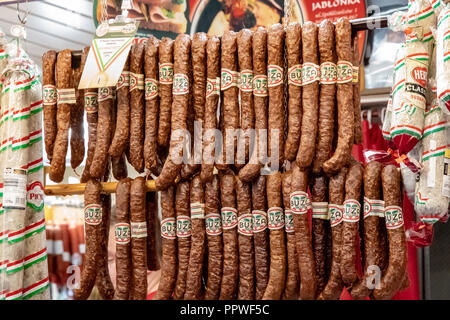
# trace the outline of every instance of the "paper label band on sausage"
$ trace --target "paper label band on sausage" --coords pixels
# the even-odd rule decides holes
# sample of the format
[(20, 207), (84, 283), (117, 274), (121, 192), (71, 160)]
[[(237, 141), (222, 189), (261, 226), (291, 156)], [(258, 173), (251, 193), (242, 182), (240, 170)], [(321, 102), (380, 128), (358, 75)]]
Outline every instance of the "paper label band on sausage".
[(90, 205), (84, 207), (85, 223), (86, 223), (90, 225), (98, 225), (101, 223), (102, 219), (102, 208), (100, 204), (90, 204)]
[(166, 218), (161, 221), (161, 236), (166, 239), (172, 240), (176, 239), (176, 219), (173, 217), (168, 217), (170, 218)]
[(405, 61), (406, 67), (406, 75), (405, 92), (408, 93), (408, 100), (415, 106), (425, 110), (426, 106), (427, 78), (429, 57), (428, 53), (417, 53), (412, 57), (407, 57)]
[(173, 63), (164, 63), (159, 65), (159, 80), (160, 84), (172, 84), (173, 82), (174, 74), (174, 70)]
[(200, 203), (196, 202), (197, 203), (191, 203), (190, 205), (191, 219), (204, 219), (204, 203)]
[(113, 91), (111, 87), (103, 87), (98, 89), (98, 102), (104, 101), (108, 99), (113, 99)]
[(286, 209), (284, 212), (285, 222), (285, 232), (290, 233), (294, 232), (293, 215), (291, 210), (290, 209)]
[(207, 81), (206, 94), (206, 98), (207, 98), (213, 95), (219, 95), (220, 93), (220, 79), (218, 76), (216, 79), (212, 79), (208, 78)]
[(268, 213), (268, 228), (271, 230), (277, 230), (283, 228), (285, 224), (284, 216), (283, 212), (283, 208), (279, 207), (273, 207), (268, 210), (267, 215)]
[(175, 95), (184, 95), (189, 93), (189, 79), (187, 75), (183, 74), (175, 74), (174, 77), (172, 90), (172, 94)]
[(268, 77), (268, 87), (275, 87), (281, 85), (283, 82), (283, 68), (279, 66), (275, 65), (268, 65), (267, 69)]
[(261, 232), (267, 229), (267, 214), (265, 211), (257, 210), (253, 210), (252, 213), (252, 217), (253, 233)]
[(57, 104), (75, 104), (76, 102), (76, 98), (75, 89), (73, 88), (69, 88), (65, 89), (57, 89)]
[(131, 238), (131, 229), (130, 224), (126, 223), (119, 223), (115, 224), (115, 240), (116, 244), (126, 244), (130, 242)]
[(159, 85), (157, 79), (147, 78), (145, 80), (145, 100), (151, 100), (155, 98), (159, 95)]
[(192, 234), (192, 230), (191, 219), (189, 216), (181, 215), (177, 216), (176, 220), (177, 224), (176, 229), (176, 233), (177, 237), (181, 238), (186, 237), (190, 237)]
[(329, 215), (330, 219), (330, 223), (331, 227), (335, 227), (340, 224), (343, 220), (343, 205), (329, 204), (328, 207)]
[(337, 82), (337, 65), (331, 62), (325, 62), (320, 65), (320, 83), (323, 84), (333, 84)]
[(359, 222), (360, 214), (360, 209), (361, 205), (358, 201), (353, 199), (349, 199), (344, 201), (344, 206), (343, 221), (345, 222), (354, 223)]
[(223, 234), (222, 233), (222, 224), (221, 215), (218, 213), (210, 213), (205, 216), (205, 225), (206, 233), (209, 235), (215, 236)]
[(136, 89), (140, 90), (144, 90), (144, 74), (137, 74), (130, 72), (130, 92)]
[(85, 92), (84, 99), (85, 111), (88, 113), (97, 113), (98, 111), (98, 93), (96, 92)]
[(288, 81), (289, 85), (303, 86), (302, 85), (302, 65), (300, 64), (296, 64), (298, 65), (291, 66), (288, 70)]
[(359, 66), (353, 66), (353, 75), (352, 82), (354, 83), (358, 83), (359, 79)]
[(364, 219), (370, 216), (384, 217), (384, 201), (382, 200), (375, 200), (364, 197)]
[(122, 72), (116, 85), (117, 90), (126, 86), (130, 86), (130, 72), (128, 71), (122, 71)]
[(222, 209), (221, 207), (222, 227), (225, 231), (226, 230), (235, 228), (237, 225), (237, 211), (235, 208), (229, 207), (223, 207)]
[(246, 92), (252, 92), (253, 90), (253, 79), (254, 77), (253, 72), (252, 70), (244, 69), (246, 70), (242, 70), (239, 75), (239, 87), (241, 91)]
[(43, 88), (43, 104), (46, 105), (53, 105), (57, 103), (58, 96), (57, 93), (56, 86), (54, 85), (44, 85)]
[(329, 220), (328, 209), (328, 203), (326, 202), (312, 202), (312, 218), (317, 219)]
[(295, 214), (303, 214), (307, 213), (310, 208), (310, 201), (309, 197), (307, 193), (302, 191), (296, 191), (291, 193), (290, 198), (290, 203), (291, 211)]
[(311, 63), (307, 62), (302, 65), (302, 84), (303, 86), (320, 80), (320, 70), (319, 66), (313, 63)]
[(248, 236), (252, 236), (253, 232), (252, 214), (244, 214), (238, 217), (238, 232), (243, 235)]
[(386, 228), (392, 230), (392, 229), (396, 229), (401, 227), (404, 225), (404, 221), (402, 212), (402, 208), (398, 206), (389, 206), (385, 208), (385, 218)]
[(255, 75), (253, 79), (253, 92), (254, 96), (266, 97), (268, 94), (268, 80), (266, 75)]
[(341, 84), (344, 83), (352, 82), (353, 78), (353, 66), (351, 62), (345, 61), (338, 61), (337, 66), (337, 83)]
[(237, 71), (233, 71), (228, 69), (222, 68), (221, 71), (221, 90), (223, 91), (228, 89), (234, 86), (238, 86), (239, 80), (239, 74)]
[(145, 220), (144, 222), (131, 222), (131, 237), (134, 238), (142, 238), (147, 237), (147, 228)]

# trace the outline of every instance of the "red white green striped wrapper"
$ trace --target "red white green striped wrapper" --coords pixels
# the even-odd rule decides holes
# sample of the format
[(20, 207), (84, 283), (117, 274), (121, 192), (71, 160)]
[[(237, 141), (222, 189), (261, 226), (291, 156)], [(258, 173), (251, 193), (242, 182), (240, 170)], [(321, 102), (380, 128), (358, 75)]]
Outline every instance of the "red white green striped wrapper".
[(31, 161), (25, 165), (20, 168), (27, 170), (27, 174), (33, 173), (38, 171), (43, 168), (43, 157), (41, 157), (39, 158)]
[(309, 197), (307, 193), (302, 191), (295, 191), (290, 194), (290, 205), (291, 211), (295, 214), (306, 214), (311, 207), (311, 203)]
[(204, 203), (201, 203), (197, 202), (195, 203), (191, 203), (190, 206), (191, 219), (204, 219)]
[(438, 18), (437, 25), (438, 29), (444, 22), (447, 22), (450, 18), (450, 8), (445, 8), (440, 14)]
[(0, 152), (3, 152), (9, 148), (11, 148), (13, 151), (29, 147), (33, 145), (33, 144), (42, 140), (42, 128), (31, 133), (24, 137), (19, 138), (11, 137), (2, 140), (0, 146)]
[(6, 50), (2, 49), (0, 51), (0, 59), (6, 59), (8, 58), (8, 54), (7, 54)]
[(0, 301), (3, 300), (5, 300), (5, 297), (8, 291), (9, 290), (0, 290)]
[(181, 216), (177, 216), (176, 221), (177, 222), (176, 229), (176, 234), (178, 238), (182, 238), (189, 237), (192, 235), (192, 226), (191, 219), (189, 216), (183, 215), (179, 215)]
[(343, 205), (331, 204), (329, 204), (328, 207), (328, 214), (330, 218), (330, 221), (331, 227), (335, 227), (341, 223), (342, 223), (343, 219)]
[(445, 130), (447, 126), (447, 121), (442, 121), (428, 126), (427, 126), (424, 128), (423, 137), (424, 138), (433, 133)]
[(344, 201), (344, 205), (343, 220), (345, 222), (351, 223), (355, 223), (359, 222), (361, 205), (360, 205), (359, 201), (358, 201), (354, 199), (349, 199)]
[(6, 265), (6, 270), (7, 274), (11, 274), (21, 270), (26, 269), (32, 266), (37, 263), (38, 263), (47, 259), (47, 250), (45, 246), (44, 248), (21, 259), (16, 261), (10, 262)]
[(13, 88), (12, 92), (17, 92), (30, 89), (33, 85), (37, 84), (41, 81), (39, 79), (34, 76), (36, 75), (32, 75), (30, 78), (12, 83), (10, 82), (4, 83), (0, 83), (0, 87), (1, 93), (2, 95), (8, 92)]
[(404, 225), (404, 221), (402, 212), (402, 208), (398, 206), (389, 206), (385, 208), (385, 218), (386, 228), (390, 230), (399, 228), (403, 226)]
[(384, 201), (382, 200), (370, 199), (366, 197), (364, 197), (364, 219), (365, 219), (370, 216), (384, 217)]
[(133, 222), (133, 221), (130, 223), (131, 227), (131, 237), (134, 238), (142, 238), (147, 237), (147, 229), (146, 222)]
[[(9, 234), (8, 230), (3, 230), (5, 231), (1, 231), (0, 234), (0, 246), (6, 239), (7, 241), (8, 236), (8, 232)], [(1, 256), (0, 258), (2, 258)], [(1, 262), (0, 265), (1, 266)], [(1, 270), (1, 267), (0, 268)]]
[(6, 271), (8, 260), (2, 260), (4, 261), (0, 261), (0, 275), (4, 272)]
[(37, 114), (43, 110), (43, 99), (32, 103), (28, 106), (19, 110), (14, 111), (13, 114), (13, 121), (21, 120), (22, 119), (26, 119), (33, 115)]
[(57, 104), (74, 104), (76, 103), (76, 99), (75, 88), (65, 88), (63, 89), (57, 89)]
[(446, 145), (442, 146), (439, 146), (435, 148), (429, 150), (425, 150), (422, 154), (422, 162), (426, 161), (433, 157), (443, 156), (445, 153)]
[(49, 278), (47, 277), (23, 289), (22, 299), (25, 300), (29, 299), (34, 296), (46, 290), (49, 286)]
[(43, 219), (30, 225), (22, 229), (8, 233), (8, 243), (10, 244), (22, 241), (32, 236), (45, 230), (45, 219)]
[(318, 219), (329, 220), (328, 211), (328, 203), (326, 202), (312, 202), (312, 218), (314, 219)]
[(411, 24), (420, 23), (420, 26), (424, 26), (424, 22), (418, 22), (425, 19), (426, 19), (430, 20), (430, 24), (432, 23), (431, 20), (435, 19), (433, 7), (431, 6), (429, 2), (422, 1), (421, 3), (425, 4), (425, 6), (421, 7), (419, 12), (414, 12), (409, 14), (408, 19), (408, 24)]
[(23, 293), (23, 289), (21, 288), (17, 290), (12, 292), (7, 292), (5, 295), (5, 300), (21, 300), (22, 298)]

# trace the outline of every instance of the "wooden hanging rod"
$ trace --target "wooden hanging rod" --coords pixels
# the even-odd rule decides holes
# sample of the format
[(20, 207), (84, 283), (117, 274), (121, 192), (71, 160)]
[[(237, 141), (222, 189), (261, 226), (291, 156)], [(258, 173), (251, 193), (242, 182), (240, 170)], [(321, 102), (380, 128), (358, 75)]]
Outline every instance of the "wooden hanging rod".
[[(44, 188), (44, 192), (46, 196), (57, 196), (62, 195), (60, 196), (75, 195), (83, 195), (85, 189), (86, 183), (80, 183), (78, 184), (66, 184), (46, 185)], [(110, 194), (115, 192), (117, 186), (117, 182), (101, 182), (103, 188), (102, 192)], [(156, 192), (155, 182), (154, 180), (147, 180), (146, 183), (146, 192)]]

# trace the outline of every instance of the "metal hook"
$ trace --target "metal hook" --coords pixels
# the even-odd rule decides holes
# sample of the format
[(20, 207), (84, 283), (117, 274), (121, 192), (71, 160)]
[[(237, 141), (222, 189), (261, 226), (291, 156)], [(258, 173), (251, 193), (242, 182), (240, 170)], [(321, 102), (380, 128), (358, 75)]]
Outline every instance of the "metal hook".
[(27, 18), (29, 14), (28, 4), (28, 0), (25, 1), (26, 5), (26, 10), (24, 15), (23, 18), (20, 16), (20, 0), (17, 0), (17, 13), (18, 19), (22, 25), (25, 25), (26, 23)]

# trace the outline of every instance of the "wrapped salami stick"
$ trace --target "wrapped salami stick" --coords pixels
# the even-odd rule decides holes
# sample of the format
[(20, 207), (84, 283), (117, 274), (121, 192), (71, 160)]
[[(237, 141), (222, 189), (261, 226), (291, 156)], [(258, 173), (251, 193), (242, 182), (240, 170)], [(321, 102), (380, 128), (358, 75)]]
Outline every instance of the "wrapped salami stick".
[(213, 176), (215, 157), (215, 150), (216, 146), (215, 135), (217, 124), (217, 110), (220, 94), (220, 66), (219, 62), (220, 48), (220, 39), (217, 37), (209, 37), (206, 49), (207, 55), (207, 77), (206, 102), (204, 115), (203, 148), (201, 170), (201, 178), (204, 183), (211, 180)]
[(360, 56), (358, 43), (359, 41), (358, 33), (357, 32), (353, 38), (353, 61), (352, 59), (353, 67), (353, 77), (352, 81), (353, 85), (353, 93), (354, 115), (354, 143), (358, 144), (362, 143), (361, 113), (360, 90), (359, 68), (360, 66)]
[(58, 55), (56, 65), (56, 85), (58, 96), (57, 105), (57, 132), (54, 144), (49, 176), (51, 180), (58, 183), (62, 181), (64, 177), (65, 169), (66, 156), (68, 145), (68, 138), (70, 123), (70, 114), (71, 104), (76, 103), (71, 74), (71, 53), (69, 49), (64, 49)]
[(223, 252), (224, 256), (223, 271), (219, 300), (231, 300), (235, 299), (238, 277), (238, 259), (237, 236), (237, 214), (236, 205), (235, 182), (235, 175), (231, 172), (222, 175), (220, 179), (221, 201), (222, 206), (221, 209), (224, 248)]
[(328, 20), (323, 20), (319, 27), (318, 36), (318, 43), (320, 55), (320, 86), (319, 109), (318, 128), (316, 144), (316, 151), (313, 166), (313, 172), (319, 175), (322, 171), (322, 165), (330, 156), (335, 128), (334, 124), (335, 116), (335, 101), (337, 74), (335, 43), (335, 31), (334, 24)]
[(44, 135), (45, 148), (47, 156), (50, 161), (52, 160), (53, 148), (56, 137), (57, 129), (57, 116), (56, 118), (57, 110), (57, 100), (55, 76), (55, 69), (57, 57), (57, 52), (53, 50), (49, 50), (42, 57), (43, 92), (44, 116)]
[(293, 171), (289, 170), (282, 175), (282, 185), (284, 209), (285, 221), (286, 242), (287, 260), (287, 264), (286, 283), (282, 297), (283, 300), (298, 300), (299, 294), (299, 277), (298, 260), (296, 250), (296, 246), (292, 213), (290, 209), (291, 177)]
[(131, 259), (131, 244), (130, 209), (129, 210), (131, 178), (126, 178), (119, 181), (116, 188), (116, 217), (115, 232), (116, 254), (116, 289), (114, 297), (114, 300), (128, 300), (130, 291), (132, 270)]
[(356, 263), (356, 250), (358, 245), (357, 238), (359, 228), (360, 212), (360, 199), (364, 168), (359, 162), (355, 162), (349, 167), (349, 171), (345, 183), (345, 198), (343, 212), (342, 243), (341, 260), (340, 259), (341, 267), (340, 269), (343, 282), (347, 286), (351, 286), (357, 280)]
[(130, 294), (130, 298), (133, 300), (145, 300), (147, 296), (147, 250), (146, 246), (147, 242), (147, 232), (145, 212), (145, 177), (137, 177), (131, 182), (130, 191), (130, 214), (131, 236), (132, 271), (132, 286)]
[(264, 294), (269, 278), (269, 231), (267, 228), (268, 223), (267, 218), (266, 191), (266, 175), (262, 175), (252, 182), (252, 215), (255, 258), (255, 299), (261, 300)]
[(143, 156), (144, 140), (144, 76), (143, 72), (144, 70), (144, 54), (145, 48), (142, 43), (132, 44), (130, 55), (130, 88), (129, 86), (130, 94), (130, 132), (129, 137), (130, 163), (138, 173), (142, 173), (144, 169), (144, 160)]
[(157, 161), (158, 156), (157, 151), (158, 116), (159, 108), (159, 84), (157, 79), (158, 75), (158, 56), (159, 40), (152, 36), (150, 36), (147, 41), (145, 52), (144, 64), (145, 68), (145, 132), (143, 156), (144, 156), (145, 168), (154, 174), (157, 172)]
[(268, 226), (270, 230), (270, 266), (268, 283), (262, 299), (265, 300), (279, 300), (285, 286), (286, 268), (286, 251), (285, 244), (284, 221), (284, 216), (282, 207), (282, 191), (281, 172), (275, 172), (267, 175), (267, 184), (266, 188), (268, 211)]
[(175, 287), (177, 264), (177, 250), (176, 227), (176, 217), (174, 208), (175, 202), (175, 196), (174, 187), (169, 187), (168, 189), (161, 192), (161, 200), (160, 202), (162, 210), (161, 230), (162, 242), (162, 255), (161, 259), (162, 263), (161, 268), (161, 276), (157, 293), (155, 296), (154, 300), (166, 300), (171, 299), (173, 291)]
[(113, 157), (118, 157), (125, 152), (125, 148), (127, 147), (130, 133), (130, 93), (129, 89), (130, 83), (130, 56), (129, 54), (120, 77), (116, 86), (117, 102), (117, 108), (116, 127), (108, 153)]
[(183, 300), (186, 289), (186, 280), (188, 268), (191, 245), (191, 237), (192, 233), (190, 211), (190, 186), (189, 181), (184, 181), (177, 184), (176, 191), (176, 223), (177, 221), (176, 229), (178, 248), (178, 266), (175, 290), (173, 298), (176, 300)]
[(267, 128), (267, 105), (268, 97), (267, 74), (266, 54), (267, 50), (267, 29), (260, 27), (254, 32), (252, 41), (253, 65), (254, 76), (253, 81), (254, 108), (255, 110), (255, 124), (256, 140), (254, 141), (250, 156), (250, 160), (239, 172), (239, 178), (244, 182), (249, 182), (260, 176), (260, 170), (263, 165), (267, 150), (267, 136), (266, 132)]
[(327, 260), (327, 243), (329, 226), (328, 213), (328, 182), (326, 176), (314, 176), (312, 179), (310, 188), (311, 192), (312, 210), (312, 237), (315, 263), (317, 282), (317, 292), (321, 293), (328, 281), (329, 277), (327, 265), (329, 264)]
[(330, 177), (329, 186), (329, 199), (328, 212), (329, 214), (332, 233), (332, 258), (329, 278), (325, 287), (318, 297), (318, 300), (335, 300), (339, 298), (342, 292), (344, 285), (341, 277), (340, 264), (342, 245), (342, 229), (343, 209), (343, 205), (345, 197), (345, 181), (348, 170), (348, 168), (344, 167), (334, 176)]
[(81, 279), (79, 288), (74, 290), (74, 300), (86, 300), (89, 296), (95, 283), (97, 272), (97, 264), (101, 256), (101, 247), (102, 231), (101, 227), (102, 213), (102, 209), (100, 197), (101, 187), (102, 189), (100, 182), (91, 179), (87, 182), (84, 195), (84, 199), (85, 207), (84, 211), (85, 217), (85, 233), (86, 253), (85, 262), (82, 269)]
[(206, 48), (208, 40), (207, 34), (201, 32), (195, 34), (192, 40), (192, 61), (193, 85), (192, 92), (193, 96), (194, 122), (194, 134), (191, 140), (191, 144), (193, 144), (192, 153), (188, 163), (182, 166), (181, 177), (185, 179), (191, 176), (201, 168), (202, 145), (201, 142), (203, 126), (205, 118), (205, 111), (206, 91), (207, 81)]
[(78, 89), (79, 83), (85, 64), (85, 60), (81, 58), (81, 62), (79, 67), (72, 70), (73, 84), (74, 84), (76, 99), (76, 103), (71, 105), (70, 118), (70, 130), (71, 166), (74, 169), (80, 165), (84, 158), (85, 153), (84, 134), (84, 89)]
[(288, 109), (288, 132), (285, 145), (284, 155), (287, 160), (292, 161), (296, 158), (301, 131), (302, 109), (301, 97), (302, 91), (301, 84), (302, 86), (301, 65), (302, 61), (301, 46), (301, 23), (291, 23), (287, 26), (286, 33), (286, 43), (288, 66), (288, 86), (289, 90)]
[(241, 182), (237, 176), (236, 178), (236, 192), (238, 196), (237, 198), (238, 220), (238, 233), (239, 256), (239, 277), (238, 300), (254, 300), (254, 267), (253, 236), (251, 205), (251, 184)]
[(190, 204), (192, 227), (192, 234), (191, 247), (186, 282), (186, 291), (184, 295), (184, 300), (197, 300), (201, 299), (203, 262), (205, 251), (205, 223), (204, 206), (205, 206), (203, 186), (201, 180), (200, 175), (196, 175), (191, 179), (190, 194)]
[(402, 212), (402, 203), (401, 178), (399, 170), (393, 165), (388, 165), (382, 169), (382, 180), (383, 196), (385, 204), (385, 215), (389, 246), (389, 260), (386, 272), (381, 279), (379, 287), (373, 290), (373, 297), (378, 300), (391, 299), (393, 295), (397, 292), (403, 283), (407, 265), (407, 250), (404, 223)]
[(284, 161), (284, 114), (285, 112), (283, 103), (284, 99), (284, 88), (283, 84), (284, 76), (284, 43), (285, 33), (282, 24), (275, 24), (268, 29), (267, 44), (267, 50), (268, 64), (267, 68), (268, 80), (269, 104), (268, 113), (268, 155), (270, 159), (270, 166), (276, 170), (281, 167)]
[(205, 184), (205, 219), (208, 249), (207, 278), (206, 290), (204, 298), (206, 300), (217, 300), (219, 297), (223, 265), (223, 243), (221, 233), (222, 235), (222, 223), (220, 213), (220, 205), (219, 190), (220, 184), (218, 175), (213, 175), (211, 181)]
[[(447, 71), (450, 67), (450, 59), (448, 59), (450, 52), (450, 38), (448, 37), (450, 28), (450, 21), (448, 18), (450, 15), (450, 5), (446, 5), (439, 14), (437, 22), (436, 43), (436, 71), (437, 93), (439, 99), (443, 105), (443, 112), (448, 115), (450, 114), (450, 77)], [(435, 2), (440, 2), (439, 0)]]
[(242, 29), (238, 34), (237, 41), (239, 72), (239, 79), (240, 101), (241, 110), (240, 115), (240, 124), (241, 132), (237, 149), (235, 165), (238, 169), (242, 168), (249, 160), (249, 151), (252, 134), (251, 129), (254, 129), (254, 123), (255, 119), (253, 97), (253, 74), (252, 51), (252, 38), (253, 32), (248, 29)]
[(317, 278), (315, 270), (314, 254), (313, 254), (311, 234), (309, 226), (307, 211), (310, 207), (310, 200), (307, 191), (307, 172), (301, 170), (296, 164), (293, 168), (291, 180), (291, 188), (290, 203), (293, 216), (296, 241), (296, 246), (300, 276), (300, 298), (303, 300), (310, 300), (315, 299), (317, 292)]
[(155, 182), (157, 190), (163, 190), (173, 183), (176, 177), (180, 172), (182, 164), (183, 152), (183, 146), (185, 142), (187, 112), (189, 103), (189, 94), (190, 90), (189, 86), (190, 62), (191, 41), (188, 35), (184, 34), (180, 34), (175, 40), (174, 53), (175, 60), (174, 69), (175, 74), (173, 88), (173, 96), (171, 130), (171, 135), (169, 155), (165, 162), (161, 172)]
[[(379, 225), (380, 215), (384, 214), (384, 203), (381, 197), (381, 176), (382, 164), (373, 160), (367, 164), (364, 171), (364, 252), (365, 256), (364, 263), (364, 276), (352, 287), (351, 294), (352, 298), (357, 299), (362, 299), (370, 294), (375, 285), (373, 281), (376, 277), (371, 278), (377, 270), (373, 266), (379, 266), (380, 255), (382, 250), (386, 250), (386, 248), (380, 246)], [(382, 271), (378, 268), (378, 272)]]
[(337, 100), (338, 126), (337, 145), (334, 153), (332, 157), (323, 163), (322, 168), (326, 174), (331, 175), (337, 172), (350, 161), (351, 149), (354, 139), (354, 118), (353, 95), (353, 86), (352, 82), (353, 76), (351, 38), (351, 23), (346, 19), (339, 19), (335, 26), (336, 51), (338, 59), (337, 66), (338, 71), (337, 78)]
[(296, 163), (303, 169), (309, 167), (312, 163), (315, 151), (315, 144), (316, 140), (319, 103), (319, 71), (317, 49), (318, 37), (317, 39), (318, 29), (315, 23), (307, 22), (302, 27), (302, 56), (303, 54), (302, 79), (303, 90), (302, 99), (303, 109), (301, 134), (300, 143), (296, 159)]
[(110, 225), (111, 203), (111, 195), (101, 195), (102, 214), (101, 231), (101, 238), (100, 243), (101, 251), (99, 260), (97, 262), (97, 273), (96, 280), (95, 284), (101, 296), (105, 300), (109, 300), (113, 299), (115, 291), (110, 276), (108, 268), (108, 241)]
[(158, 216), (158, 207), (156, 202), (156, 198), (157, 194), (152, 192), (147, 192), (146, 197), (146, 210), (147, 232), (147, 269), (151, 271), (155, 271), (160, 269), (160, 265), (159, 250), (161, 246), (160, 233), (160, 222)]
[(160, 108), (158, 126), (158, 145), (161, 147), (169, 147), (169, 142), (171, 126), (172, 93), (173, 79), (174, 74), (173, 55), (174, 40), (165, 37), (161, 39), (158, 53), (159, 57), (159, 73), (160, 95)]

